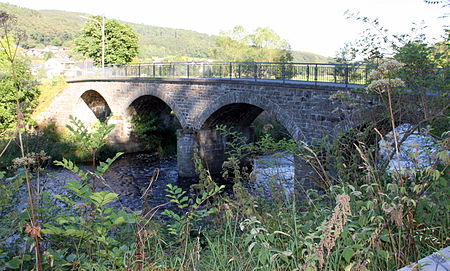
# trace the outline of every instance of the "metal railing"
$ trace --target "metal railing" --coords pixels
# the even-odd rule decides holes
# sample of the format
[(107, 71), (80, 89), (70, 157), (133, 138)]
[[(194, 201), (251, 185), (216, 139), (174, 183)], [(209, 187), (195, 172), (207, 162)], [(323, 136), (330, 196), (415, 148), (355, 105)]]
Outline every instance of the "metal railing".
[(139, 77), (162, 78), (206, 78), (227, 79), (231, 80), (235, 79), (261, 81), (264, 80), (277, 80), (283, 83), (300, 81), (311, 82), (315, 84), (320, 83), (350, 84), (365, 85), (368, 83), (368, 76), (372, 68), (366, 65), (346, 64), (295, 63), (246, 62), (176, 62), (172, 63), (142, 63), (122, 65), (110, 65), (105, 67), (103, 76), (108, 77)]

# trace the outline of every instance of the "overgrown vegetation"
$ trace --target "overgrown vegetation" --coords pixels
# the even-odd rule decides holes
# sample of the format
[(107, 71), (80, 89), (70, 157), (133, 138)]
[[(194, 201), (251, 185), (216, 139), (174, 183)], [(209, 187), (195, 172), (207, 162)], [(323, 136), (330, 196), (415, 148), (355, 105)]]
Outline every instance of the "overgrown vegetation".
[(179, 124), (172, 120), (166, 123), (162, 120), (161, 115), (150, 110), (145, 110), (132, 115), (131, 122), (133, 126), (133, 133), (140, 141), (145, 151), (156, 152), (162, 156), (173, 155), (176, 153), (176, 130), (180, 128)]
[[(79, 144), (74, 136), (66, 131), (56, 128), (54, 124), (48, 124), (48, 125), (38, 130), (25, 132), (22, 136), (22, 139), (26, 147), (26, 152), (40, 153), (38, 152), (43, 151), (49, 156), (56, 160), (68, 159), (74, 162), (81, 163), (92, 162), (92, 155)], [(0, 148), (3, 152), (0, 158), (0, 170), (9, 171), (12, 160), (20, 155), (20, 145), (17, 137), (5, 139), (0, 139)], [(112, 147), (108, 145), (101, 146), (96, 155), (96, 159), (104, 160), (115, 154), (116, 150)]]
[[(0, 83), (0, 130), (1, 136), (6, 131), (16, 126), (17, 122), (16, 114), (19, 110), (22, 114), (23, 120), (30, 121), (29, 117), (32, 111), (37, 104), (37, 100), (39, 96), (39, 90), (28, 68), (29, 64), (25, 59), (17, 56), (17, 47), (21, 40), (22, 36), (17, 35), (16, 37), (8, 36), (10, 31), (15, 29), (6, 29), (2, 28), (3, 33), (1, 34), (0, 45), (0, 74), (1, 78)], [(15, 24), (11, 24), (8, 28), (13, 28)]]
[(37, 116), (44, 111), (57, 96), (57, 95), (61, 93), (67, 85), (67, 84), (64, 77), (55, 77), (50, 80), (42, 82), (41, 83), (38, 87), (39, 87), (39, 94), (38, 103), (33, 113), (34, 116)]
[[(419, 71), (392, 59), (378, 67), (370, 76), (372, 81), (367, 90), (370, 95), (377, 95), (380, 101), (378, 121), (352, 129), (344, 136), (312, 145), (287, 139), (276, 140), (270, 135), (261, 135), (259, 141), (251, 143), (238, 133), (224, 126), (217, 127), (228, 140), (229, 156), (223, 165), (223, 177), (232, 183), (232, 191), (225, 192), (224, 187), (217, 184), (198, 156), (194, 158), (200, 181), (187, 192), (175, 185), (167, 186), (167, 200), (176, 207), (161, 212), (165, 219), (155, 219), (156, 209), (129, 212), (120, 205), (119, 195), (104, 181), (104, 174), (121, 153), (112, 156), (104, 162), (97, 162), (99, 149), (103, 146), (112, 127), (105, 122), (91, 129), (73, 118), (69, 129), (75, 142), (93, 161), (91, 170), (82, 168), (66, 157), (53, 162), (76, 174), (79, 178), (67, 180), (64, 193), (54, 196), (43, 189), (41, 180), (44, 168), (50, 158), (42, 149), (49, 144), (49, 151), (60, 148), (71, 154), (70, 145), (53, 145), (61, 139), (50, 127), (41, 137), (27, 138), (22, 110), (16, 110), (15, 131), (7, 140), (0, 154), (2, 158), (10, 155), (11, 172), (7, 175), (0, 171), (0, 270), (279, 270), (395, 270), (448, 246), (450, 223), (449, 177), (448, 80), (440, 80), (442, 74), (413, 72)], [(262, 184), (246, 166), (257, 156), (274, 153), (289, 154), (298, 168), (312, 169), (312, 175), (307, 177), (315, 183), (308, 187), (303, 183), (284, 183), (275, 177)], [(429, 129), (435, 143), (429, 164), (420, 164), (419, 149), (408, 154), (416, 165), (405, 169), (399, 158), (402, 144), (413, 131)], [(153, 116), (143, 132), (148, 137), (158, 130), (157, 118)], [(19, 94), (23, 87), (13, 75), (10, 92)], [(407, 121), (411, 124), (402, 134), (396, 131), (398, 125)], [(13, 55), (7, 55), (13, 73), (17, 67)], [(16, 157), (8, 153), (15, 144), (9, 138), (17, 138)], [(1, 14), (2, 25), (11, 21), (9, 15)], [(266, 185), (270, 193), (256, 193), (259, 187), (264, 190)], [(379, 152), (382, 148), (388, 149), (384, 156)], [(389, 167), (389, 161), (394, 161), (394, 167)], [(340, 93), (333, 98), (346, 97)], [(385, 147), (378, 143), (385, 139)], [(393, 132), (389, 140), (387, 132)], [(404, 92), (405, 85), (411, 88)]]

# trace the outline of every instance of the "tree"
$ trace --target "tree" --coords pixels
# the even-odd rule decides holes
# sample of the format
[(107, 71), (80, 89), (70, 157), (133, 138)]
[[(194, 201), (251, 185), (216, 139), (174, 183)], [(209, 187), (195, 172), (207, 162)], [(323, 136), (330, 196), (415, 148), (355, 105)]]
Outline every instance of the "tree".
[[(105, 64), (123, 64), (131, 62), (138, 53), (138, 37), (129, 26), (116, 20), (106, 19), (104, 28), (105, 42)], [(93, 59), (96, 65), (100, 65), (102, 58), (102, 39), (101, 26), (102, 18), (99, 16), (93, 16), (91, 20), (87, 21), (83, 28), (80, 36), (75, 41), (75, 50), (85, 56)]]
[(293, 58), (290, 45), (271, 29), (264, 27), (257, 28), (253, 33), (247, 33), (242, 26), (235, 26), (232, 31), (225, 32), (221, 32), (219, 37), (217, 39), (217, 49), (213, 52), (215, 57), (221, 60), (232, 61), (248, 61), (271, 62), (289, 62), (293, 60)]
[(17, 59), (14, 64), (15, 68), (15, 76), (20, 87), (18, 88), (14, 87), (15, 82), (9, 66), (8, 64), (3, 50), (0, 50), (0, 72), (2, 75), (0, 82), (0, 131), (5, 131), (16, 127), (17, 117), (17, 112), (21, 112), (22, 121), (29, 121), (32, 109), (36, 106), (39, 95), (39, 91), (34, 80), (33, 79), (28, 67), (29, 67), (27, 62), (21, 59)]
[(39, 95), (39, 90), (29, 70), (29, 66), (26, 60), (17, 56), (17, 51), (18, 45), (21, 40), (21, 36), (13, 34), (17, 34), (13, 28), (15, 23), (15, 18), (6, 13), (1, 13), (1, 25), (3, 31), (0, 36), (0, 125), (0, 131), (3, 132), (16, 127), (18, 117), (22, 123), (21, 126), (26, 122), (30, 120), (30, 116), (32, 109), (36, 106)]

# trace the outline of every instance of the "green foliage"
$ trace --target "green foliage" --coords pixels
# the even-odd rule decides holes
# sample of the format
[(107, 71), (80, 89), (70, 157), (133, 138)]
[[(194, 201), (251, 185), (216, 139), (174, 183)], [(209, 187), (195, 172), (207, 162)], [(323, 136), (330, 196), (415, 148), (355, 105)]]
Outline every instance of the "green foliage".
[[(189, 198), (186, 191), (175, 185), (168, 184), (165, 191), (169, 193), (165, 196), (170, 199), (170, 203), (175, 204), (177, 210), (166, 209), (161, 214), (169, 217), (171, 221), (167, 226), (168, 233), (176, 238), (175, 244), (180, 245), (179, 250), (183, 257), (177, 256), (175, 258), (181, 268), (195, 265), (194, 261), (188, 254), (198, 253), (199, 237), (202, 233), (202, 223), (205, 223), (207, 218), (219, 211), (213, 204), (214, 200), (223, 190), (225, 186), (220, 186), (213, 182), (209, 172), (202, 166), (201, 162), (197, 157), (196, 161), (196, 168), (200, 174), (200, 183), (195, 186), (197, 197)], [(193, 247), (191, 235), (197, 234), (197, 243)]]
[(151, 111), (145, 111), (133, 115), (131, 121), (133, 128), (133, 133), (140, 139), (143, 144), (145, 150), (152, 151), (157, 151), (161, 155), (170, 155), (176, 153), (176, 144), (174, 144), (176, 141), (176, 130), (178, 127), (174, 124), (170, 126), (165, 125), (160, 117), (155, 113)]
[(252, 124), (255, 130), (255, 139), (258, 140), (264, 136), (268, 134), (272, 137), (277, 141), (286, 138), (290, 137), (289, 133), (276, 119), (270, 116), (267, 112), (263, 111), (254, 121)]
[(173, 59), (169, 56), (184, 56), (190, 58), (198, 58), (202, 59), (211, 57), (210, 50), (211, 48), (215, 47), (215, 38), (216, 37), (190, 30), (175, 29), (139, 24), (130, 24), (134, 31), (139, 35), (140, 49), (139, 57), (145, 59), (164, 58), (169, 60), (167, 61), (187, 61), (182, 59)]
[(95, 164), (97, 153), (107, 142), (107, 137), (110, 132), (114, 129), (114, 125), (110, 125), (105, 122), (98, 122), (94, 128), (90, 131), (83, 123), (72, 116), (68, 117), (72, 125), (66, 125), (67, 129), (74, 135), (73, 142), (80, 145), (81, 149), (91, 154), (92, 161), (95, 168)]
[[(154, 210), (145, 215), (131, 214), (118, 207), (113, 207), (119, 195), (108, 191), (95, 191), (88, 184), (102, 179), (105, 172), (120, 154), (88, 171), (78, 166), (67, 158), (55, 163), (74, 172), (82, 181), (66, 180), (68, 193), (55, 196), (60, 204), (56, 206), (46, 198), (46, 193), (36, 194), (40, 200), (39, 219), (45, 226), (42, 231), (44, 246), (44, 270), (339, 270), (395, 270), (447, 246), (450, 226), (448, 128), (448, 112), (439, 117), (421, 120), (416, 127), (432, 126), (431, 130), (438, 135), (434, 162), (426, 168), (414, 170), (402, 175), (386, 171), (377, 157), (379, 136), (389, 130), (390, 121), (408, 110), (434, 115), (433, 107), (425, 107), (408, 96), (383, 87), (380, 93), (381, 99), (392, 93), (393, 103), (387, 103), (385, 109), (392, 104), (395, 114), (384, 114), (376, 119), (377, 123), (353, 130), (340, 138), (333, 149), (326, 140), (314, 147), (284, 139), (277, 141), (270, 135), (261, 135), (259, 142), (249, 143), (246, 137), (224, 126), (218, 127), (226, 138), (229, 158), (224, 164), (224, 177), (234, 185), (227, 196), (222, 185), (217, 185), (197, 155), (195, 161), (200, 177), (199, 183), (192, 187), (192, 195), (175, 185), (168, 185), (166, 190), (172, 209), (165, 209), (166, 220), (150, 221)], [(9, 178), (0, 172), (0, 269), (33, 269), (33, 256), (27, 251), (32, 239), (22, 231), (29, 220), (27, 212), (16, 210), (23, 198), (19, 196), (26, 174), (25, 169), (20, 169)], [(295, 197), (288, 198), (276, 193), (255, 195), (251, 189), (253, 173), (246, 167), (257, 155), (287, 152), (294, 154), (294, 161), (310, 163), (322, 183), (321, 190), (305, 190), (296, 182)], [(73, 118), (70, 128), (76, 145), (95, 158), (112, 127), (102, 122), (97, 129), (91, 130)], [(446, 63), (443, 59), (433, 55), (435, 48), (413, 43), (403, 48), (398, 55), (403, 61), (412, 63)], [(48, 144), (41, 138), (27, 139), (30, 146), (50, 145), (61, 140), (55, 131), (47, 131)], [(158, 119), (154, 116), (143, 122), (142, 134), (158, 135)], [(270, 32), (262, 31), (260, 36), (250, 37), (259, 47)], [(396, 99), (408, 97), (409, 107), (400, 107)], [(4, 241), (12, 236), (19, 236), (13, 247)], [(411, 81), (425, 90), (429, 84)], [(419, 70), (408, 70), (405, 79), (414, 79), (410, 74)], [(417, 73), (422, 76), (422, 80), (427, 80), (427, 74)], [(430, 105), (437, 107), (442, 105), (433, 101)], [(55, 149), (66, 147), (55, 144)], [(390, 80), (398, 74), (389, 74)], [(67, 147), (68, 154), (75, 152)], [(237, 45), (228, 40), (231, 47)]]
[[(217, 46), (216, 43), (217, 36), (213, 36), (189, 30), (167, 28), (163, 27), (151, 26), (141, 24), (127, 23), (139, 37), (139, 59), (147, 61), (152, 61), (156, 59), (164, 58), (170, 61), (181, 61), (202, 60), (215, 57), (212, 52)], [(22, 8), (4, 3), (0, 3), (0, 10), (4, 10), (18, 17), (18, 27), (27, 34), (27, 38), (23, 43), (24, 48), (42, 47), (48, 45), (60, 44), (60, 40), (63, 46), (68, 47), (72, 47), (75, 39), (83, 27), (85, 19), (81, 18), (84, 14), (72, 12), (51, 10), (35, 10)], [(294, 51), (292, 52), (295, 62), (329, 62), (328, 58), (313, 53)], [(74, 54), (71, 50), (69, 53)]]
[(8, 36), (9, 42), (2, 36), (0, 40), (2, 50), (0, 50), (0, 74), (1, 78), (0, 83), (0, 131), (3, 131), (11, 129), (16, 126), (17, 120), (17, 109), (21, 112), (23, 121), (31, 123), (30, 117), (33, 109), (36, 107), (39, 94), (39, 89), (37, 88), (37, 84), (29, 70), (29, 63), (25, 59), (19, 58), (15, 59), (14, 63), (11, 63), (6, 54), (6, 50), (4, 50), (8, 45), (13, 46), (14, 40)]
[(24, 48), (30, 48), (54, 44), (59, 44), (58, 39), (66, 46), (76, 37), (83, 24), (83, 20), (79, 16), (82, 14), (62, 11), (39, 10), (35, 10), (19, 7), (5, 3), (0, 3), (0, 9), (16, 16), (17, 16), (17, 23), (20, 29), (27, 34), (27, 38), (23, 42)]
[(419, 84), (421, 80), (427, 81), (427, 78), (421, 75), (428, 74), (432, 74), (431, 68), (442, 68), (449, 67), (449, 63), (450, 47), (448, 39), (443, 38), (442, 40), (432, 44), (424, 33), (425, 25), (413, 24), (411, 30), (405, 34), (392, 34), (387, 27), (383, 26), (377, 18), (373, 19), (359, 14), (346, 11), (347, 19), (352, 19), (364, 25), (365, 29), (355, 42), (346, 43), (335, 58), (338, 62), (349, 63), (347, 62), (362, 61), (371, 64), (379, 64), (383, 61), (393, 57), (405, 64), (410, 68), (409, 75), (411, 79), (415, 76), (419, 75), (422, 76), (414, 81)]
[(269, 28), (265, 28), (261, 27), (256, 29), (253, 33), (246, 33), (242, 26), (235, 26), (233, 30), (228, 32), (222, 32), (220, 36), (217, 39), (217, 49), (215, 49), (214, 54), (215, 58), (227, 61), (245, 61), (268, 62), (291, 62), (293, 58), (290, 46), (286, 41), (281, 39), (274, 31)]
[[(357, 138), (346, 141), (341, 141), (339, 146), (344, 152), (334, 154), (338, 159), (329, 161), (338, 165), (343, 162), (339, 158), (346, 150), (352, 152), (352, 158), (347, 157), (349, 164), (340, 171), (333, 183), (320, 193), (309, 189), (305, 199), (297, 204), (301, 204), (301, 211), (295, 208), (295, 202), (287, 205), (281, 201), (272, 201), (268, 203), (265, 198), (256, 204), (259, 208), (252, 208), (253, 215), (247, 214), (247, 218), (242, 222), (249, 229), (246, 235), (220, 237), (216, 242), (210, 241), (211, 248), (215, 250), (225, 250), (230, 260), (235, 261), (236, 270), (248, 265), (273, 270), (285, 269), (290, 270), (296, 269), (317, 270), (320, 265), (322, 270), (341, 270), (364, 266), (368, 270), (388, 270), (402, 267), (408, 262), (414, 261), (444, 247), (449, 223), (448, 202), (439, 202), (438, 198), (448, 194), (448, 151), (442, 150), (440, 161), (427, 168), (401, 178), (408, 178), (402, 183), (394, 176), (376, 172), (378, 162), (374, 156), (377, 139), (367, 140), (366, 146), (359, 140), (366, 140), (367, 135), (361, 133)], [(338, 208), (331, 209), (330, 202), (339, 195), (348, 195), (351, 211), (338, 234), (326, 229), (339, 229), (333, 217), (343, 211)], [(229, 152), (233, 155), (240, 155), (236, 161), (249, 155), (243, 149), (259, 153), (276, 146), (282, 146), (265, 136), (264, 142), (257, 143), (251, 149), (245, 145), (234, 144), (239, 149)], [(238, 247), (235, 252), (237, 256), (230, 256), (233, 250), (220, 244), (226, 242), (227, 238), (233, 238), (233, 245)], [(303, 155), (311, 150), (300, 151), (307, 146), (298, 145), (294, 148), (284, 144), (283, 149), (299, 149), (298, 154)], [(249, 255), (240, 262), (239, 258), (245, 249)], [(253, 205), (252, 200), (246, 202), (235, 198), (242, 204)], [(237, 209), (244, 208), (237, 203), (231, 202)], [(328, 244), (328, 251), (319, 244)], [(220, 127), (228, 135), (233, 135), (224, 128)], [(245, 175), (241, 174), (241, 181), (245, 180)], [(411, 234), (418, 232), (427, 232), (423, 234)], [(289, 212), (290, 207), (295, 211)]]
[[(436, 90), (440, 91), (448, 89), (450, 88), (448, 77), (450, 72), (448, 71), (449, 67), (448, 57), (450, 53), (450, 46), (448, 42), (447, 43), (443, 42), (434, 46), (431, 46), (421, 41), (414, 42), (409, 42), (398, 49), (395, 58), (406, 65), (400, 72), (399, 76), (405, 83), (408, 88), (415, 91), (431, 91)], [(440, 48), (437, 52), (434, 48)]]
[(280, 243), (291, 239), (293, 237), (283, 231), (277, 230), (270, 233), (256, 218), (252, 217), (244, 220), (239, 224), (240, 230), (244, 232), (244, 240), (243, 245), (247, 247), (247, 251), (254, 263), (258, 266), (275, 266), (282, 269), (284, 264), (289, 263), (290, 258), (293, 254), (290, 249), (285, 250), (281, 250), (275, 246), (282, 244)]
[(59, 94), (67, 87), (67, 82), (63, 76), (57, 76), (59, 77), (54, 77), (50, 80), (42, 82), (39, 86), (39, 90), (40, 96), (39, 94), (38, 104), (34, 112), (34, 116), (38, 116), (41, 112), (45, 111), (50, 104), (56, 97)]
[[(42, 150), (54, 160), (61, 160), (64, 158), (76, 162), (84, 162), (91, 161), (93, 154), (81, 148), (81, 144), (75, 143), (75, 139), (74, 136), (62, 130), (57, 130), (54, 124), (50, 124), (32, 132), (27, 132), (22, 135), (22, 141), (26, 144), (28, 152), (38, 153)], [(13, 159), (21, 156), (18, 137), (9, 140), (8, 138), (0, 140), (0, 149), (2, 150), (7, 146), (8, 146), (3, 154), (0, 158), (0, 169), (7, 170), (10, 166)], [(115, 154), (116, 150), (112, 147), (108, 145), (103, 145), (98, 151), (97, 155), (99, 160), (104, 160)]]
[[(257, 142), (250, 144), (238, 133), (223, 127), (219, 127), (229, 137), (230, 154), (235, 160), (233, 169), (242, 172), (235, 181), (232, 195), (223, 194), (224, 186), (217, 185), (196, 156), (196, 165), (201, 177), (200, 183), (192, 188), (197, 193), (192, 196), (176, 185), (168, 185), (166, 190), (168, 198), (173, 208), (162, 211), (169, 219), (151, 222), (119, 209), (111, 209), (110, 204), (119, 197), (116, 193), (105, 191), (94, 192), (86, 183), (91, 178), (99, 178), (117, 157), (100, 164), (94, 172), (86, 172), (68, 160), (56, 162), (80, 176), (83, 182), (68, 181), (66, 186), (70, 193), (56, 197), (67, 208), (58, 208), (57, 215), (41, 217), (45, 222), (43, 233), (47, 243), (45, 268), (55, 270), (63, 270), (73, 268), (92, 270), (119, 270), (136, 267), (139, 261), (136, 255), (145, 255), (144, 267), (149, 269), (214, 270), (348, 270), (362, 266), (369, 270), (394, 270), (446, 246), (450, 221), (450, 203), (447, 196), (450, 192), (448, 167), (450, 160), (445, 149), (439, 151), (440, 162), (406, 176), (402, 185), (393, 174), (372, 174), (378, 162), (369, 153), (374, 152), (369, 148), (363, 148), (359, 140), (365, 138), (365, 134), (358, 135), (355, 139), (341, 142), (341, 148), (356, 152), (361, 158), (353, 160), (355, 171), (339, 171), (334, 183), (321, 191), (309, 190), (288, 201), (273, 193), (271, 198), (259, 193), (258, 198), (248, 192), (244, 193), (251, 174), (242, 174), (245, 170), (240, 164), (241, 158), (287, 149), (300, 157), (311, 150), (301, 150), (308, 146), (287, 140), (277, 141), (267, 135)], [(12, 253), (3, 253), (0, 246), (0, 263), (15, 267), (22, 265), (29, 266), (25, 258)], [(138, 231), (131, 226), (137, 222), (142, 223)], [(356, 150), (348, 146), (357, 144)], [(135, 240), (129, 236), (141, 236)]]
[(364, 182), (363, 178), (367, 173), (367, 167), (362, 167), (360, 166), (366, 162), (363, 160), (368, 158), (363, 156), (362, 156), (360, 151), (364, 151), (368, 156), (375, 161), (377, 161), (377, 154), (378, 148), (377, 144), (381, 139), (374, 129), (385, 132), (390, 129), (387, 119), (378, 123), (367, 123), (354, 129), (351, 129), (344, 134), (338, 137), (330, 147), (327, 142), (315, 151), (320, 149), (325, 152), (324, 157), (333, 157), (332, 161), (323, 161), (329, 168), (331, 163), (336, 170), (341, 182), (355, 185), (360, 185)]
[(104, 56), (105, 65), (110, 64), (123, 64), (130, 63), (138, 55), (138, 37), (128, 25), (115, 20), (101, 18), (100, 16), (95, 16), (84, 25), (80, 36), (75, 41), (76, 51), (87, 57), (93, 59), (96, 65), (101, 65), (102, 61), (102, 20), (106, 20), (104, 22), (105, 51)]
[(200, 208), (211, 198), (221, 192), (225, 186), (220, 186), (216, 185), (210, 190), (202, 193), (194, 199), (190, 199), (182, 189), (175, 185), (168, 184), (166, 190), (167, 194), (166, 197), (170, 198), (170, 202), (176, 204), (176, 207), (180, 210), (187, 210), (184, 215), (180, 215), (169, 209), (164, 210), (163, 214), (173, 219), (173, 223), (168, 225), (168, 231), (182, 240), (188, 237), (190, 233), (194, 229), (195, 224), (201, 221), (213, 213), (217, 212), (217, 208), (213, 207), (208, 207)]
[(24, 182), (24, 170), (20, 169), (12, 176), (8, 178), (5, 177), (5, 172), (0, 172), (0, 225), (2, 225), (0, 233), (0, 239), (2, 244), (0, 247), (0, 251), (7, 249), (4, 245), (7, 238), (17, 230), (15, 228), (20, 220), (20, 218), (15, 210), (13, 206), (17, 205), (19, 200), (16, 196), (19, 190), (22, 186)]
[(118, 198), (118, 194), (107, 191), (94, 192), (84, 181), (91, 179), (99, 179), (110, 166), (122, 153), (118, 153), (115, 157), (99, 164), (95, 172), (83, 171), (69, 160), (55, 161), (55, 164), (63, 167), (77, 174), (84, 182), (68, 181), (66, 187), (72, 195), (66, 196), (58, 195), (54, 197), (69, 207), (68, 211), (62, 212), (55, 218), (53, 223), (45, 224), (42, 232), (49, 235), (52, 239), (52, 244), (55, 248), (63, 246), (64, 250), (49, 250), (50, 258), (58, 259), (58, 267), (79, 265), (81, 269), (93, 269), (105, 270), (105, 268), (120, 269), (124, 264), (122, 260), (125, 255), (131, 252), (130, 244), (124, 244), (122, 240), (118, 239), (117, 231), (128, 231), (130, 224), (136, 223), (136, 213), (129, 214), (123, 210), (117, 210), (106, 206)]

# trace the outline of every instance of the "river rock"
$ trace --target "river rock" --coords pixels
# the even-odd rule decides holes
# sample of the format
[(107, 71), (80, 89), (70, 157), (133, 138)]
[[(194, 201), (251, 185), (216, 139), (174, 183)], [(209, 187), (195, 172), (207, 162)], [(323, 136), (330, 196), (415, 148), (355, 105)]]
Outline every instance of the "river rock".
[[(400, 162), (399, 164), (395, 153), (387, 168), (390, 173), (396, 171), (407, 174), (411, 174), (418, 170), (421, 170), (431, 165), (435, 160), (433, 153), (436, 153), (436, 143), (431, 136), (427, 135), (424, 131), (415, 130), (401, 145), (399, 149), (400, 158)], [(379, 141), (379, 153), (383, 160), (387, 160), (389, 155), (395, 148), (394, 135), (392, 131), (387, 134), (383, 140)], [(401, 140), (404, 135), (412, 126), (411, 124), (402, 124), (395, 128), (398, 140)]]

